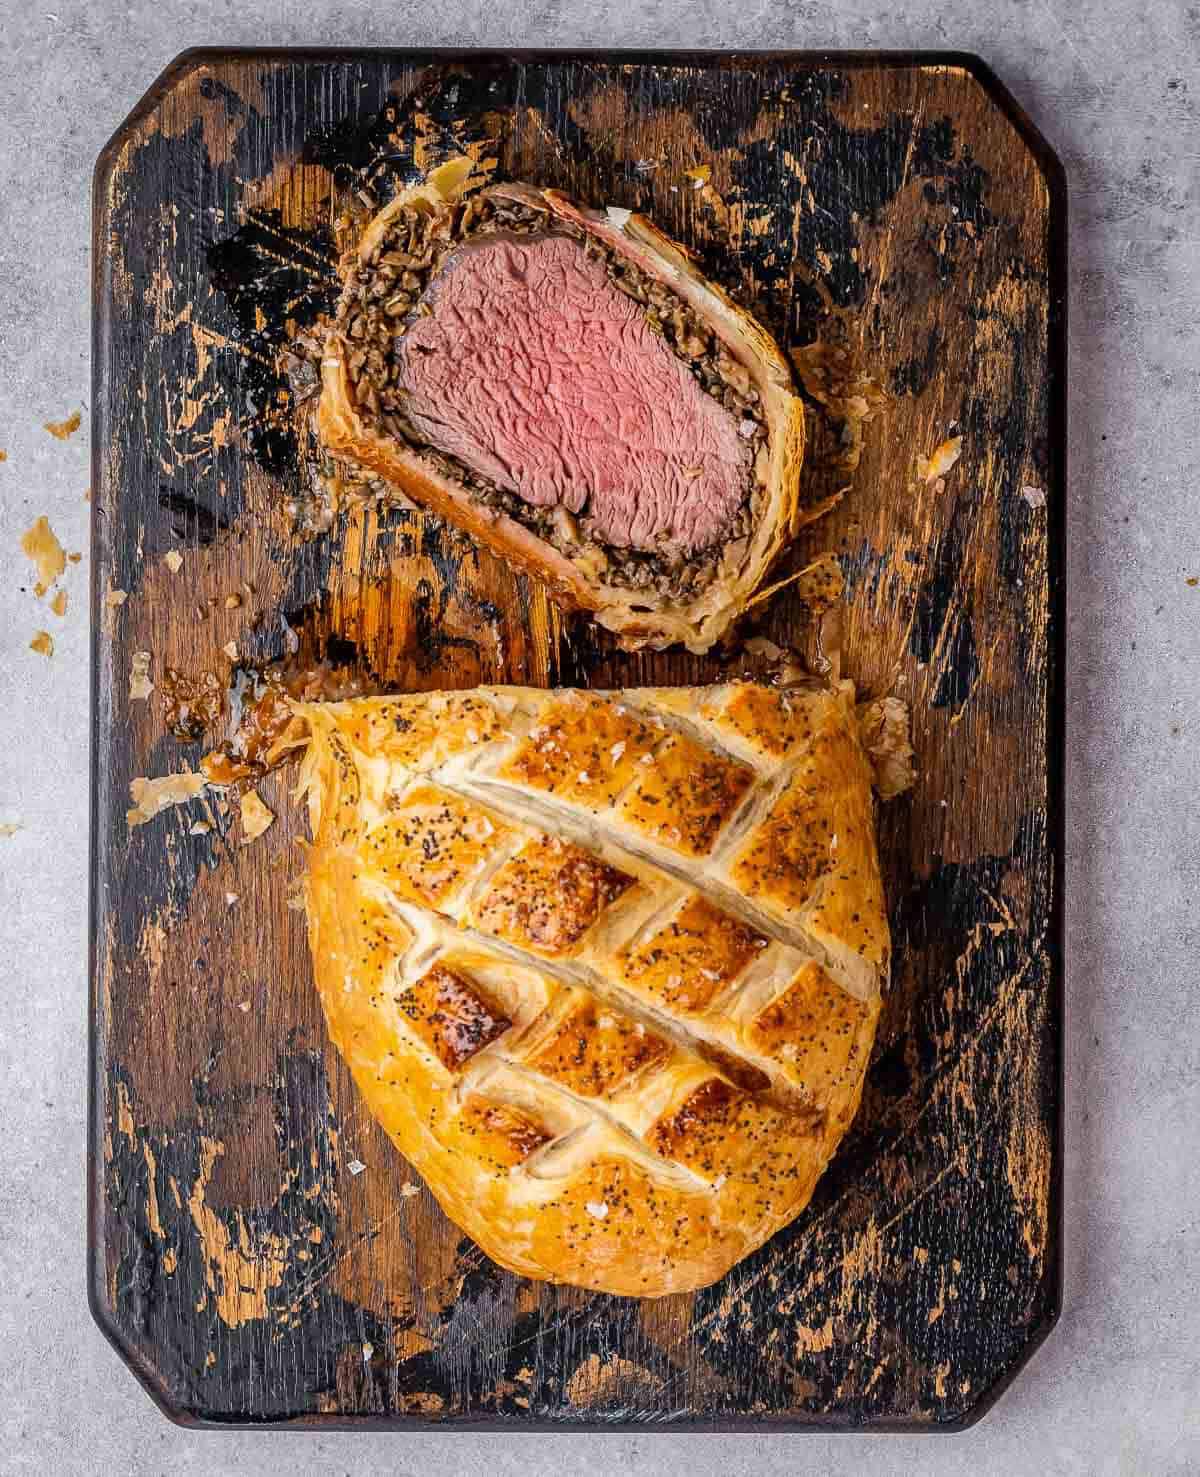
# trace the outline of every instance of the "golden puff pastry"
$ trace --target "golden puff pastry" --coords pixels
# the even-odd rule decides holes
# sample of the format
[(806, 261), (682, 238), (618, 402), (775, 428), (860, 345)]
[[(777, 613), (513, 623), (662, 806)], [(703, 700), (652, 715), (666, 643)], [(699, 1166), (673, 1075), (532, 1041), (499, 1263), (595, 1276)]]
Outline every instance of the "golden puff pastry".
[(450, 1215), (497, 1263), (530, 1277), (628, 1295), (655, 1296), (709, 1285), (801, 1211), (858, 1107), (888, 963), (889, 937), (876, 852), (869, 763), (858, 738), (851, 684), (785, 693), (750, 684), (605, 693), (507, 687), (296, 706), (308, 735), (303, 770), (313, 834), (306, 898), (315, 974), (332, 1035), (374, 1114)]

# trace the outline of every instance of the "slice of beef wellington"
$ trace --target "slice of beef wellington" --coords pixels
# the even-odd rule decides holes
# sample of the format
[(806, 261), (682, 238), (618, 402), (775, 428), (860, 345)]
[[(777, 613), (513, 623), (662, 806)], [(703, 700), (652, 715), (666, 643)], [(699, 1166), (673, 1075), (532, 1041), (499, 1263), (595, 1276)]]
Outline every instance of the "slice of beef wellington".
[(766, 330), (699, 273), (682, 250), (637, 213), (583, 209), (558, 192), (512, 183), (470, 190), (470, 161), (455, 160), (401, 193), (371, 221), (344, 267), (344, 291), (324, 351), (318, 429), (325, 448), (375, 473), (545, 582), (563, 607), (589, 611), (629, 648), (683, 643), (697, 653), (711, 648), (740, 613), (799, 522), (797, 488), (804, 447), (804, 416), (786, 362)]

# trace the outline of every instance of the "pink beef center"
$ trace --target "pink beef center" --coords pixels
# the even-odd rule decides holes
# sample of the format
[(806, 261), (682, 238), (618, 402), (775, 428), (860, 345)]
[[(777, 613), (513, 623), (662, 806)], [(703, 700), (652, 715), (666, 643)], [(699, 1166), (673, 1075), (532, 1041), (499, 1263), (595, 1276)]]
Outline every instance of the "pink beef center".
[(416, 319), (396, 345), (407, 418), (424, 441), (537, 508), (563, 507), (585, 517), (593, 535), (611, 546), (685, 554), (710, 547), (727, 533), (749, 483), (750, 450), (734, 416), (708, 395), (660, 336), (648, 327), (641, 307), (613, 286), (602, 262), (590, 259), (570, 237), (486, 237), (456, 250), (443, 266), (426, 296), (432, 315)]

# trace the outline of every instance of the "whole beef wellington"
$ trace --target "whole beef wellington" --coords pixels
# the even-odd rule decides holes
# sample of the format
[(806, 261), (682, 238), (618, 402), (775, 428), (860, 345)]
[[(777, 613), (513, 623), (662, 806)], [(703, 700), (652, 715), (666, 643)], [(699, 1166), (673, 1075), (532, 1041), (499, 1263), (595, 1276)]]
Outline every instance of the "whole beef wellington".
[(850, 682), (787, 692), (741, 682), (711, 687), (580, 691), (503, 687), (292, 705), (297, 721), (284, 742), (299, 746), (313, 838), (305, 887), (313, 970), (332, 1038), (352, 1072), (366, 1105), (448, 1214), (494, 1261), (525, 1276), (627, 1296), (656, 1297), (710, 1285), (800, 1213), (857, 1112), (878, 1019), (891, 946), (875, 838), (870, 764)]
[(588, 610), (630, 648), (684, 643), (695, 652), (707, 651), (736, 618), (801, 520), (796, 487), (804, 449), (804, 413), (782, 353), (761, 326), (697, 271), (683, 251), (637, 213), (583, 209), (558, 192), (512, 183), (471, 190), (471, 161), (454, 160), (402, 192), (370, 222), (344, 269), (345, 287), (324, 354), (318, 430), (325, 448), (370, 470), (544, 581), (564, 608)]

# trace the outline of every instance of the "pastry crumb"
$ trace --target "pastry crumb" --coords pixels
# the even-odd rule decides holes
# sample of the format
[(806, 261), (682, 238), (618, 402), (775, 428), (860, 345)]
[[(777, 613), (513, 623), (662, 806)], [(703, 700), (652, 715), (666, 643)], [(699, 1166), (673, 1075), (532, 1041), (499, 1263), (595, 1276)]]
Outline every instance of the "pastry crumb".
[(238, 649), (235, 641), (229, 641), (222, 649), (223, 653), (229, 658), (231, 662), (238, 662)]
[(164, 562), (172, 573), (177, 573), (183, 565), (183, 557), (177, 550), (171, 550), (164, 555)]
[(401, 1187), (400, 1193), (405, 1198), (411, 1198), (419, 1195), (420, 1191), (418, 1186), (410, 1181), (406, 1181)]
[(8, 838), (16, 834), (22, 827), (22, 823), (18, 822), (5, 822), (0, 824), (0, 838)]
[[(747, 604), (747, 608), (759, 605), (790, 585), (802, 601), (817, 614), (823, 614), (841, 598), (845, 585), (845, 577), (838, 557), (832, 553), (826, 553), (802, 568), (757, 592)], [(750, 656), (766, 654), (768, 647), (775, 653), (769, 659), (777, 662), (783, 654), (782, 648), (763, 637), (751, 637), (742, 644)]]
[(61, 422), (50, 422), (44, 423), (44, 429), (57, 439), (65, 441), (78, 430), (81, 423), (81, 412), (77, 410)]
[(65, 567), (65, 554), (46, 517), (42, 516), (21, 536), (20, 543), (23, 552), (36, 568), (38, 577), (34, 592), (40, 597), (53, 582), (63, 574)]
[(43, 630), (38, 630), (30, 643), (30, 649), (49, 658), (53, 656), (54, 646), (53, 640), (50, 634)]
[(54, 597), (51, 603), (51, 609), (56, 616), (62, 617), (66, 616), (68, 604), (68, 595), (66, 591), (60, 589)]
[(129, 693), (131, 700), (147, 700), (154, 691), (154, 684), (149, 675), (152, 655), (149, 651), (137, 651), (132, 654), (129, 683)]
[(778, 661), (783, 654), (782, 648), (768, 638), (761, 636), (750, 637), (743, 642), (743, 646), (748, 655), (754, 657), (761, 656), (770, 662)]
[(109, 608), (117, 608), (124, 604), (128, 597), (128, 591), (118, 588), (110, 588), (106, 595), (106, 603)]
[(241, 797), (240, 806), (243, 831), (245, 841), (250, 842), (261, 836), (273, 823), (275, 819), (274, 813), (269, 809), (255, 790), (251, 790)]
[(1038, 509), (1046, 506), (1046, 494), (1042, 489), (1031, 485), (1026, 485), (1021, 488), (1021, 497), (1031, 508)]
[(238, 902), (239, 894), (228, 891), (225, 894), (225, 899), (227, 907), (231, 907)]
[(161, 812), (174, 806), (186, 803), (202, 794), (207, 785), (203, 774), (186, 771), (181, 773), (154, 778), (136, 778), (130, 782), (130, 791), (134, 804), (127, 812), (127, 821), (131, 828), (145, 823)]
[(585, 1205), (586, 1212), (595, 1219), (603, 1219), (607, 1217), (609, 1209), (608, 1205), (606, 1201), (588, 1201)]
[(861, 741), (871, 762), (874, 774), (874, 788), (882, 800), (890, 800), (911, 789), (915, 781), (914, 752), (910, 737), (910, 715), (908, 705), (899, 698), (889, 696), (858, 706), (857, 713)]
[(934, 482), (952, 469), (960, 458), (963, 438), (959, 436), (945, 439), (928, 459), (917, 457), (917, 475), (926, 482)]
[(366, 1166), (361, 1160), (354, 1158), (348, 1162), (347, 1169), (352, 1176), (356, 1176), (364, 1172)]

